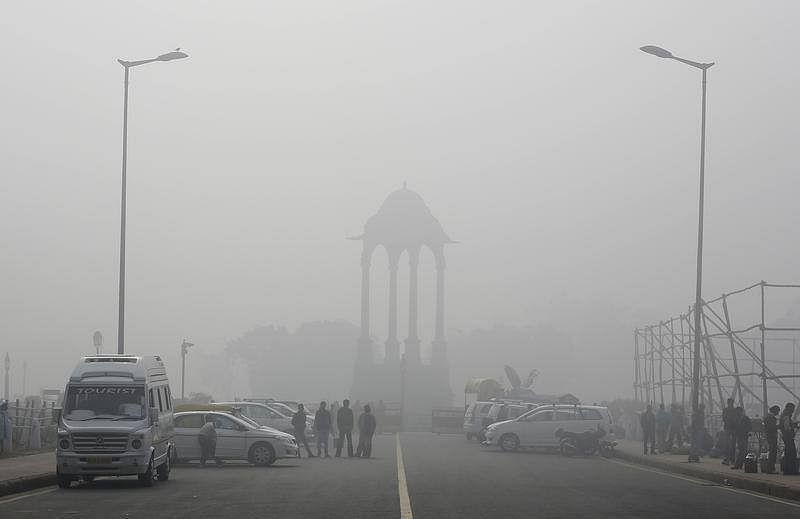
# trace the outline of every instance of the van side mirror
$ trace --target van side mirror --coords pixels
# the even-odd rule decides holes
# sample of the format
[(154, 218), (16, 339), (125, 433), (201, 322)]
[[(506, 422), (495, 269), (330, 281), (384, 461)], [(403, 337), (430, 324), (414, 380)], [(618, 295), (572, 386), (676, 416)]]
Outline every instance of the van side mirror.
[(159, 416), (158, 409), (154, 407), (150, 407), (148, 411), (148, 415), (151, 425), (154, 425), (158, 423), (158, 418)]

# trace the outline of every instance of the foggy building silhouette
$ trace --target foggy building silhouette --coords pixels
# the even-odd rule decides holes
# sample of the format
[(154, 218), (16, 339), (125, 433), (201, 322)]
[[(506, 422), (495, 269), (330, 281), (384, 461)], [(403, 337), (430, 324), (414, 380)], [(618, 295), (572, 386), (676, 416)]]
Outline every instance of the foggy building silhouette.
[[(426, 417), (429, 422), (431, 407), (452, 405), (453, 398), (450, 382), (445, 333), (445, 264), (444, 245), (453, 243), (420, 195), (409, 189), (404, 184), (403, 188), (393, 192), (387, 197), (376, 214), (367, 220), (362, 234), (350, 239), (363, 241), (361, 261), (362, 273), (361, 308), (361, 333), (358, 342), (352, 395), (354, 399), (391, 402), (401, 402), (401, 384), (404, 388), (407, 424), (411, 427), (424, 425)], [(373, 355), (373, 341), (370, 331), (370, 297), (371, 261), (376, 249), (381, 247), (387, 251), (389, 267), (388, 335), (384, 344), (385, 352), (382, 362), (376, 362)], [(422, 364), (419, 332), (418, 273), (420, 251), (427, 247), (435, 257), (436, 277), (435, 327), (430, 364)], [(408, 313), (408, 330), (402, 353), (398, 335), (398, 291), (397, 274), (400, 260), (405, 251), (409, 260)]]

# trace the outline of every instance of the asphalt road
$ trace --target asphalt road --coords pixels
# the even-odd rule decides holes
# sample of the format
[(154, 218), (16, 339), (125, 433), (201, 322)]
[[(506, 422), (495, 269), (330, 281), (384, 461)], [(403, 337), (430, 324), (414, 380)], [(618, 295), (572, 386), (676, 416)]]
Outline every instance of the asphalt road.
[[(557, 455), (541, 453), (510, 454), (485, 449), (458, 436), (440, 436), (424, 433), (408, 433), (400, 436), (407, 493), (413, 518), (525, 518), (554, 517), (675, 518), (800, 517), (800, 504), (785, 502), (602, 458), (565, 459)], [(374, 459), (317, 459), (281, 460), (274, 467), (264, 468), (230, 464), (220, 468), (192, 466), (174, 467), (171, 481), (140, 489), (135, 479), (102, 479), (67, 490), (49, 488), (0, 499), (1, 518), (235, 518), (385, 518), (401, 518), (401, 496), (405, 493), (398, 483), (398, 461), (395, 436), (385, 435), (374, 440)]]

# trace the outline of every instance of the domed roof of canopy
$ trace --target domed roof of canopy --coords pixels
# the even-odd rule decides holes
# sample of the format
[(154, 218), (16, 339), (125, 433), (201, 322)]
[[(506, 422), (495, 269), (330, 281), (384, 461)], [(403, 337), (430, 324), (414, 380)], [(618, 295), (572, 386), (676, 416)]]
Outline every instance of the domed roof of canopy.
[(454, 243), (443, 229), (440, 223), (431, 213), (427, 205), (419, 194), (407, 188), (405, 184), (402, 188), (391, 193), (385, 200), (376, 214), (369, 218), (366, 223), (362, 235), (350, 239), (361, 240), (368, 244), (377, 245), (381, 244), (390, 247), (396, 247), (402, 249), (424, 245), (433, 247), (449, 243)]

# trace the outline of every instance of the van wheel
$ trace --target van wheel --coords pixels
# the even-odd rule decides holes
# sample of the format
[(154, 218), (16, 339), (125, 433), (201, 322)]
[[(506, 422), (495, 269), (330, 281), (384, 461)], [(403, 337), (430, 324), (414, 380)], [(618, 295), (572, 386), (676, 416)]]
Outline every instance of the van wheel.
[(63, 489), (67, 489), (71, 487), (71, 483), (73, 480), (73, 478), (69, 476), (65, 476), (60, 474), (61, 473), (57, 473), (57, 482), (59, 487)]
[(276, 458), (274, 450), (270, 444), (264, 442), (260, 442), (252, 446), (249, 452), (248, 457), (250, 462), (258, 466), (267, 466), (271, 465), (275, 462)]
[(154, 482), (153, 475), (153, 462), (152, 457), (151, 459), (146, 472), (138, 475), (138, 479), (141, 486), (146, 487), (152, 487)]
[(501, 437), (499, 443), (502, 450), (506, 452), (512, 452), (516, 451), (519, 447), (519, 438), (514, 434), (506, 434)]
[(171, 469), (171, 455), (172, 457), (171, 450), (166, 457), (164, 462), (158, 467), (156, 472), (158, 481), (164, 482), (169, 480), (170, 473)]

